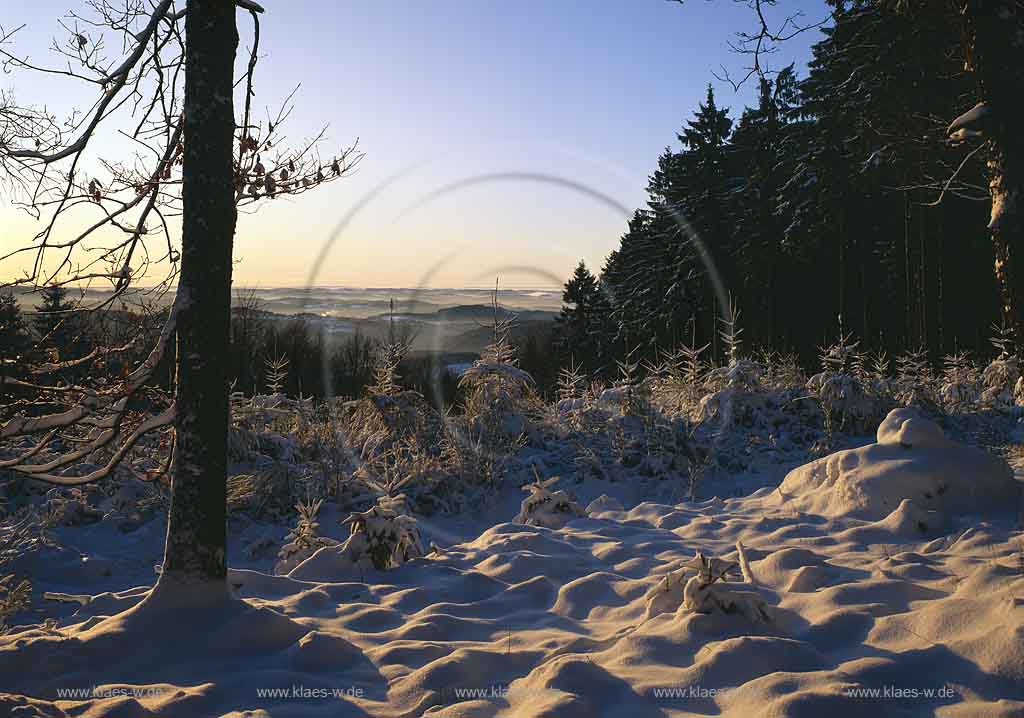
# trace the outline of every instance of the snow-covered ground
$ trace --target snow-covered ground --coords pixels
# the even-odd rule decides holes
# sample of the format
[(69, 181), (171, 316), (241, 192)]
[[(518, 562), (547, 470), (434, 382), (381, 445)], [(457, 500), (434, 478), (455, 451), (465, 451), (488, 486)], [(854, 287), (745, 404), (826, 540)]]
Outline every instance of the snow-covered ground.
[[(345, 519), (353, 508), (366, 509), (359, 496), (337, 490), (316, 515), (318, 542), (275, 576), (279, 547), (295, 538), (295, 517), (239, 510), (232, 512), (229, 587), (205, 591), (166, 585), (151, 594), (166, 528), (158, 501), (133, 495), (130, 482), (112, 494), (100, 488), (73, 495), (62, 489), (45, 500), (52, 519), (2, 569), (33, 581), (33, 604), (0, 639), (0, 715), (61, 717), (310, 716), (430, 716), (434, 718), (573, 718), (681, 716), (1024, 716), (1024, 536), (1021, 531), (1021, 474), (993, 453), (959, 444), (917, 410), (891, 412), (873, 436), (831, 438), (850, 448), (816, 459), (795, 445), (800, 423), (774, 420), (771, 441), (760, 442), (749, 421), (734, 446), (715, 433), (713, 463), (694, 493), (677, 478), (678, 451), (664, 437), (640, 451), (635, 436), (654, 432), (625, 411), (562, 404), (555, 434), (530, 427), (531, 439), (511, 453), (502, 480), (475, 494), (457, 495), (442, 481), (430, 489), (462, 510), (425, 512), (423, 496), (410, 498), (426, 555), (380, 570), (352, 555)], [(295, 460), (289, 438), (266, 433), (261, 451)], [(383, 443), (361, 436), (355, 461), (365, 468)], [(600, 428), (583, 447), (580, 425), (593, 419), (575, 411), (598, 412)], [(947, 421), (950, 433), (969, 434), (974, 423)], [(629, 396), (609, 395), (592, 404), (629, 403)], [(743, 420), (743, 401), (736, 400), (734, 421)]]

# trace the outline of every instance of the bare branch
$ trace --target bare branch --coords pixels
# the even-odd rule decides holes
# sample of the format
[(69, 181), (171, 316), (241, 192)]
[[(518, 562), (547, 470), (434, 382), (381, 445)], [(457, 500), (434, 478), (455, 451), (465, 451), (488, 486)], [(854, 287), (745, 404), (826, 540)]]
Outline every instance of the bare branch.
[[(754, 31), (740, 31), (735, 33), (736, 41), (729, 43), (730, 49), (736, 54), (750, 56), (752, 64), (744, 69), (744, 75), (738, 80), (734, 80), (728, 70), (723, 66), (719, 72), (712, 73), (716, 79), (729, 83), (736, 91), (754, 76), (763, 77), (771, 73), (765, 69), (763, 60), (764, 56), (775, 53), (779, 45), (807, 32), (821, 28), (834, 20), (835, 12), (830, 12), (827, 17), (814, 22), (804, 22), (804, 12), (796, 12), (788, 15), (779, 23), (773, 24), (766, 13), (765, 7), (777, 7), (777, 0), (733, 0), (748, 5), (756, 21)], [(684, 5), (685, 0), (668, 0)]]

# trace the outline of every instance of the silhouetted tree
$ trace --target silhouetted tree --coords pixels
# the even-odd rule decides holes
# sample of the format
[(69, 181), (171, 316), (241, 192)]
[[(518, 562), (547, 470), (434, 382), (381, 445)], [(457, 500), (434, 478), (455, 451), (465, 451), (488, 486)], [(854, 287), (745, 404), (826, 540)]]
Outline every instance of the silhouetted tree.
[[(33, 346), (32, 338), (29, 332), (27, 323), (23, 317), (17, 300), (11, 290), (0, 294), (0, 376), (17, 377), (24, 376), (27, 367), (28, 359), (27, 355)], [(0, 385), (0, 393), (4, 390)]]
[[(0, 97), (0, 165), (26, 194), (25, 205), (51, 214), (32, 246), (32, 269), (19, 284), (47, 285), (60, 273), (63, 283), (109, 281), (114, 290), (103, 307), (121, 297), (152, 261), (167, 262), (178, 289), (159, 338), (144, 360), (112, 384), (42, 387), (42, 391), (60, 410), (40, 416), (18, 412), (3, 425), (6, 440), (34, 434), (42, 443), (6, 461), (9, 469), (55, 484), (79, 485), (107, 477), (144, 434), (173, 424), (172, 495), (161, 581), (223, 582), (226, 574), (225, 507), (227, 456), (230, 296), (236, 208), (281, 195), (298, 195), (345, 175), (360, 157), (351, 146), (325, 165), (312, 150), (324, 134), (296, 150), (277, 145), (287, 106), (264, 124), (252, 118), (253, 77), (259, 58), (259, 5), (251, 0), (192, 0), (180, 11), (168, 0), (120, 5), (102, 1), (88, 4), (98, 17), (76, 25), (66, 45), (54, 44), (77, 68), (45, 70), (103, 88), (87, 115), (65, 123), (40, 106), (14, 104), (11, 94)], [(100, 124), (107, 125), (121, 106), (134, 112), (125, 134), (148, 150), (132, 162), (101, 161), (92, 173), (82, 163)], [(176, 383), (173, 402), (156, 416), (141, 416), (127, 433), (129, 400), (152, 381), (168, 346), (176, 346)], [(100, 219), (55, 243), (54, 232), (69, 218), (68, 209), (86, 202), (100, 206)], [(253, 43), (241, 74), (235, 73), (238, 7), (253, 20)], [(85, 474), (64, 471), (87, 455), (108, 450), (108, 463)], [(111, 32), (126, 55), (116, 63), (104, 62), (96, 52)], [(75, 264), (73, 258), (110, 228), (119, 239)], [(182, 216), (180, 251), (163, 218), (169, 210)], [(80, 433), (71, 450), (53, 444), (59, 456), (38, 449), (55, 440), (65, 441), (72, 430)], [(38, 71), (36, 67), (5, 51), (5, 70)], [(155, 237), (167, 241), (164, 255), (157, 253), (163, 242), (144, 247)], [(236, 86), (244, 99), (236, 116), (234, 98)], [(56, 248), (59, 262), (44, 261)], [(79, 133), (74, 139), (65, 136), (67, 126)], [(126, 348), (104, 348), (104, 353), (119, 353)]]
[(571, 359), (580, 366), (591, 370), (600, 365), (601, 359), (600, 354), (599, 317), (603, 315), (606, 299), (598, 280), (581, 260), (575, 270), (573, 277), (566, 282), (562, 295), (563, 307), (555, 320), (557, 324), (557, 351), (563, 360)]
[(42, 301), (36, 308), (36, 315), (33, 319), (33, 325), (40, 338), (42, 346), (53, 350), (56, 354), (55, 359), (60, 362), (79, 357), (88, 351), (88, 341), (81, 315), (78, 311), (75, 303), (69, 300), (67, 290), (61, 285), (53, 285), (43, 289), (40, 293)]

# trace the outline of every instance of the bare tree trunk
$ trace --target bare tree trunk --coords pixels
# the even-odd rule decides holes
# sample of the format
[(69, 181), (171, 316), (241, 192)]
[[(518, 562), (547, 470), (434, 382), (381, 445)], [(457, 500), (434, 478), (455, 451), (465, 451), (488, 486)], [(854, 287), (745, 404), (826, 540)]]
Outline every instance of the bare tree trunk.
[(176, 445), (172, 473), (172, 497), (162, 577), (198, 581), (223, 581), (226, 575), (226, 509), (227, 433), (229, 417), (227, 377), (232, 248), (236, 219), (233, 177), (234, 114), (233, 109), (233, 68), (238, 39), (233, 0), (188, 0), (186, 24), (186, 75), (184, 104), (183, 221), (181, 268), (178, 290), (184, 300), (177, 319)]
[(1019, 0), (964, 0), (963, 5), (968, 61), (978, 81), (981, 99), (989, 109), (983, 132), (989, 141), (988, 170), (992, 208), (989, 229), (991, 233), (995, 258), (995, 275), (1000, 289), (1001, 313), (1006, 325), (1013, 328), (1017, 342), (1024, 341), (1024, 254), (1024, 227), (1022, 223), (1020, 203), (1024, 168), (1024, 135), (1021, 131), (1021, 98), (1024, 94), (1024, 11)]

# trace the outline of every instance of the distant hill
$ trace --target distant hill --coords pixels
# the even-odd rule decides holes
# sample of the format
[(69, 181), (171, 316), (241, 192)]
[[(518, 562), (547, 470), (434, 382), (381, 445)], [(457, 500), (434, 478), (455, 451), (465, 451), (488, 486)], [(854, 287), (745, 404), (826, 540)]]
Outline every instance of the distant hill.
[[(475, 327), (460, 333), (449, 336), (445, 343), (445, 350), (451, 352), (464, 352), (478, 354), (493, 340), (493, 332), (490, 327)], [(535, 331), (551, 328), (553, 321), (553, 315), (547, 318), (539, 320), (517, 321), (513, 326), (511, 334), (513, 339), (520, 339)]]
[[(476, 304), (470, 304), (443, 308), (432, 312), (401, 312), (399, 316), (403, 319), (421, 321), (461, 321), (492, 322), (494, 315), (494, 310), (490, 305)], [(556, 315), (554, 311), (525, 309), (513, 310), (499, 305), (498, 312), (501, 319), (513, 317), (519, 322), (552, 320)], [(370, 318), (382, 320), (386, 320), (390, 318), (390, 313), (382, 313)]]

